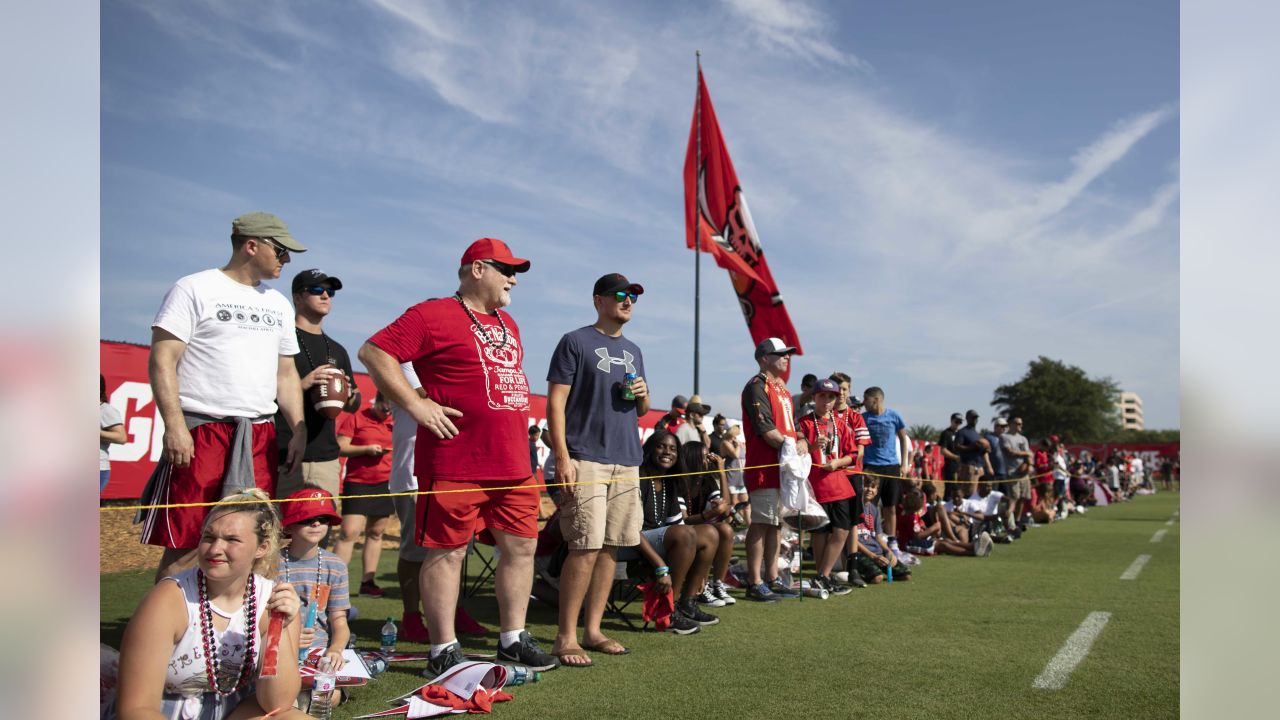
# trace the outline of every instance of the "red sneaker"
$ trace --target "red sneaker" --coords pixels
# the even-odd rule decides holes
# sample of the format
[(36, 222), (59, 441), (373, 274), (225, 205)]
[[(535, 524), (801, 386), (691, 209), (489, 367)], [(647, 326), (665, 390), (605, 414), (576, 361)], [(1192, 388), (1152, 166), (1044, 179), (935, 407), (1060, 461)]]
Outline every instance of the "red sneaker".
[(430, 637), (428, 628), (426, 628), (421, 613), (403, 613), (399, 636), (401, 640), (423, 644), (430, 644)]
[(376, 584), (373, 580), (366, 580), (361, 583), (359, 590), (359, 595), (373, 597), (382, 597), (385, 595), (385, 591), (378, 586)]
[(455, 628), (457, 632), (468, 635), (485, 635), (489, 633), (489, 629), (484, 626), (471, 617), (462, 606), (458, 606), (456, 611), (455, 620)]

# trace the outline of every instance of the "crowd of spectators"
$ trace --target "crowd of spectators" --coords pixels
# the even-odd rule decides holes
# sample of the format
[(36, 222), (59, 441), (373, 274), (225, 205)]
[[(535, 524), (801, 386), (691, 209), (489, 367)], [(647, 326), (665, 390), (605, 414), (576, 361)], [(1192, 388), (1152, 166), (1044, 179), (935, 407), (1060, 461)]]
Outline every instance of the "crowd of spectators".
[[(284, 658), (306, 649), (335, 665), (356, 641), (349, 622), (359, 597), (385, 595), (375, 581), (383, 536), (394, 513), (402, 526), (397, 570), (403, 639), (429, 645), (424, 675), (432, 679), (465, 660), (457, 634), (489, 634), (461, 608), (462, 561), (478, 541), (494, 545), (499, 661), (541, 670), (592, 665), (591, 652), (625, 656), (631, 649), (603, 633), (600, 620), (617, 581), (648, 581), (649, 591), (670, 601), (657, 626), (684, 636), (715, 626), (739, 599), (774, 605), (806, 593), (825, 598), (920, 576), (922, 559), (940, 554), (983, 558), (1031, 529), (1153, 489), (1151, 468), (1134, 455), (1071, 453), (1056, 435), (1030, 441), (1019, 418), (995, 417), (987, 428), (976, 411), (954, 414), (936, 442), (913, 449), (905, 420), (875, 385), (854, 396), (850, 374), (805, 375), (794, 398), (785, 386), (795, 348), (769, 337), (755, 348), (758, 371), (742, 389), (740, 410), (717, 413), (696, 394), (677, 397), (642, 445), (640, 421), (651, 406), (641, 349), (622, 333), (645, 289), (616, 272), (604, 275), (592, 288), (593, 323), (564, 334), (549, 364), (547, 428), (531, 423), (519, 328), (503, 307), (530, 261), (515, 257), (503, 241), (485, 237), (466, 248), (457, 271), (458, 293), (421, 302), (368, 339), (358, 354), (380, 391), (368, 406), (353, 392), (339, 413), (326, 413), (303, 393), (352, 379), (350, 356), (322, 328), (343, 282), (315, 268), (295, 275), (291, 302), (265, 286), (302, 247), (278, 217), (254, 212), (233, 221), (229, 264), (183, 278), (166, 295), (152, 328), (151, 381), (165, 424), (164, 453), (142, 500), (170, 500), (147, 513), (142, 540), (164, 548), (154, 587), (124, 634), (119, 695), (106, 716), (300, 717), (289, 705), (302, 682), (293, 664), (275, 680), (259, 677), (269, 608), (284, 619)], [(524, 627), (530, 595), (557, 606), (558, 632), (549, 653)], [(121, 422), (102, 405), (100, 448), (120, 440)], [(539, 470), (557, 508), (540, 526)], [(795, 484), (805, 485), (819, 511), (789, 505)], [(361, 537), (363, 574), (353, 585), (347, 569)], [(539, 442), (552, 450), (539, 468)], [(1177, 472), (1168, 462), (1159, 471), (1166, 480)]]

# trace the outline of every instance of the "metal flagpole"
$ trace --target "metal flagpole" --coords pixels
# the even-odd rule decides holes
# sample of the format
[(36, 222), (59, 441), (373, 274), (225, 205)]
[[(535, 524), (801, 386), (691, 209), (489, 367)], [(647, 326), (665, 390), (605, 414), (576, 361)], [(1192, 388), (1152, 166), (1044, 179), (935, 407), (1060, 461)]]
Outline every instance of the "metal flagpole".
[[(700, 334), (700, 277), (701, 233), (695, 229), (695, 304), (693, 370), (693, 394), (699, 394)], [(700, 203), (702, 179), (702, 168), (700, 148), (701, 144), (701, 123), (700, 119), (701, 87), (700, 50), (696, 50), (697, 79), (695, 97), (696, 139), (695, 184), (695, 203)], [(700, 206), (696, 212), (700, 214)]]

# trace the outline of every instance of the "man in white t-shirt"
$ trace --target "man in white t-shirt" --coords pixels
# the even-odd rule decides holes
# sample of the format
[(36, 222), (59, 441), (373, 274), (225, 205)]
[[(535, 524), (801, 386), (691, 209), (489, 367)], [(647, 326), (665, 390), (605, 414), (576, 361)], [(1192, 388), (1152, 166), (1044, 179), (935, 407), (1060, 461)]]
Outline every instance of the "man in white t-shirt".
[[(400, 637), (410, 642), (429, 643), (429, 635), (423, 619), (419, 581), (421, 566), (426, 557), (426, 548), (416, 543), (416, 495), (405, 494), (392, 497), (401, 526), (397, 575), (401, 591), (403, 608)], [(388, 490), (393, 493), (409, 493), (418, 491), (418, 482), (414, 472), (415, 447), (418, 424), (410, 412), (392, 402), (393, 423), (392, 434), (392, 464)], [(401, 363), (401, 370), (412, 389), (421, 397), (427, 397), (411, 362)]]
[[(282, 465), (290, 471), (301, 459), (305, 444), (300, 380), (292, 358), (298, 351), (293, 308), (282, 294), (263, 283), (278, 277), (291, 252), (305, 252), (278, 217), (255, 211), (232, 221), (232, 256), (225, 266), (182, 277), (167, 293), (153, 323), (149, 373), (154, 398), (164, 424), (163, 455), (143, 502), (150, 505), (213, 502), (229, 494), (255, 485), (272, 495), (276, 486), (278, 457), (273, 419), (278, 409), (294, 434)], [(207, 507), (181, 507), (152, 510), (147, 515), (141, 541), (164, 547), (156, 580), (192, 567)]]

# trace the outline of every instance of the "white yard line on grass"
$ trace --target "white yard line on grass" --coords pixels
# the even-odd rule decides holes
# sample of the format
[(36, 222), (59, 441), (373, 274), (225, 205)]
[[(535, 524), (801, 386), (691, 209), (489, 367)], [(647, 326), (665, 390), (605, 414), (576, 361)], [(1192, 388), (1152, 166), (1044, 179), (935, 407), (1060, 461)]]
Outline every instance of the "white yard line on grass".
[(1111, 617), (1109, 612), (1096, 611), (1089, 614), (1077, 629), (1066, 641), (1033, 682), (1033, 688), (1057, 690), (1063, 688), (1075, 668), (1088, 654), (1094, 642)]
[(1167, 526), (1172, 526), (1176, 523), (1174, 518), (1170, 518), (1165, 524)]
[(1122, 580), (1135, 580), (1149, 560), (1151, 559), (1151, 555), (1142, 554), (1138, 556), (1135, 560), (1124, 572), (1119, 579)]
[(1168, 531), (1164, 529), (1162, 529), (1155, 532), (1151, 539), (1150, 543), (1157, 543), (1161, 542), (1164, 538)]

